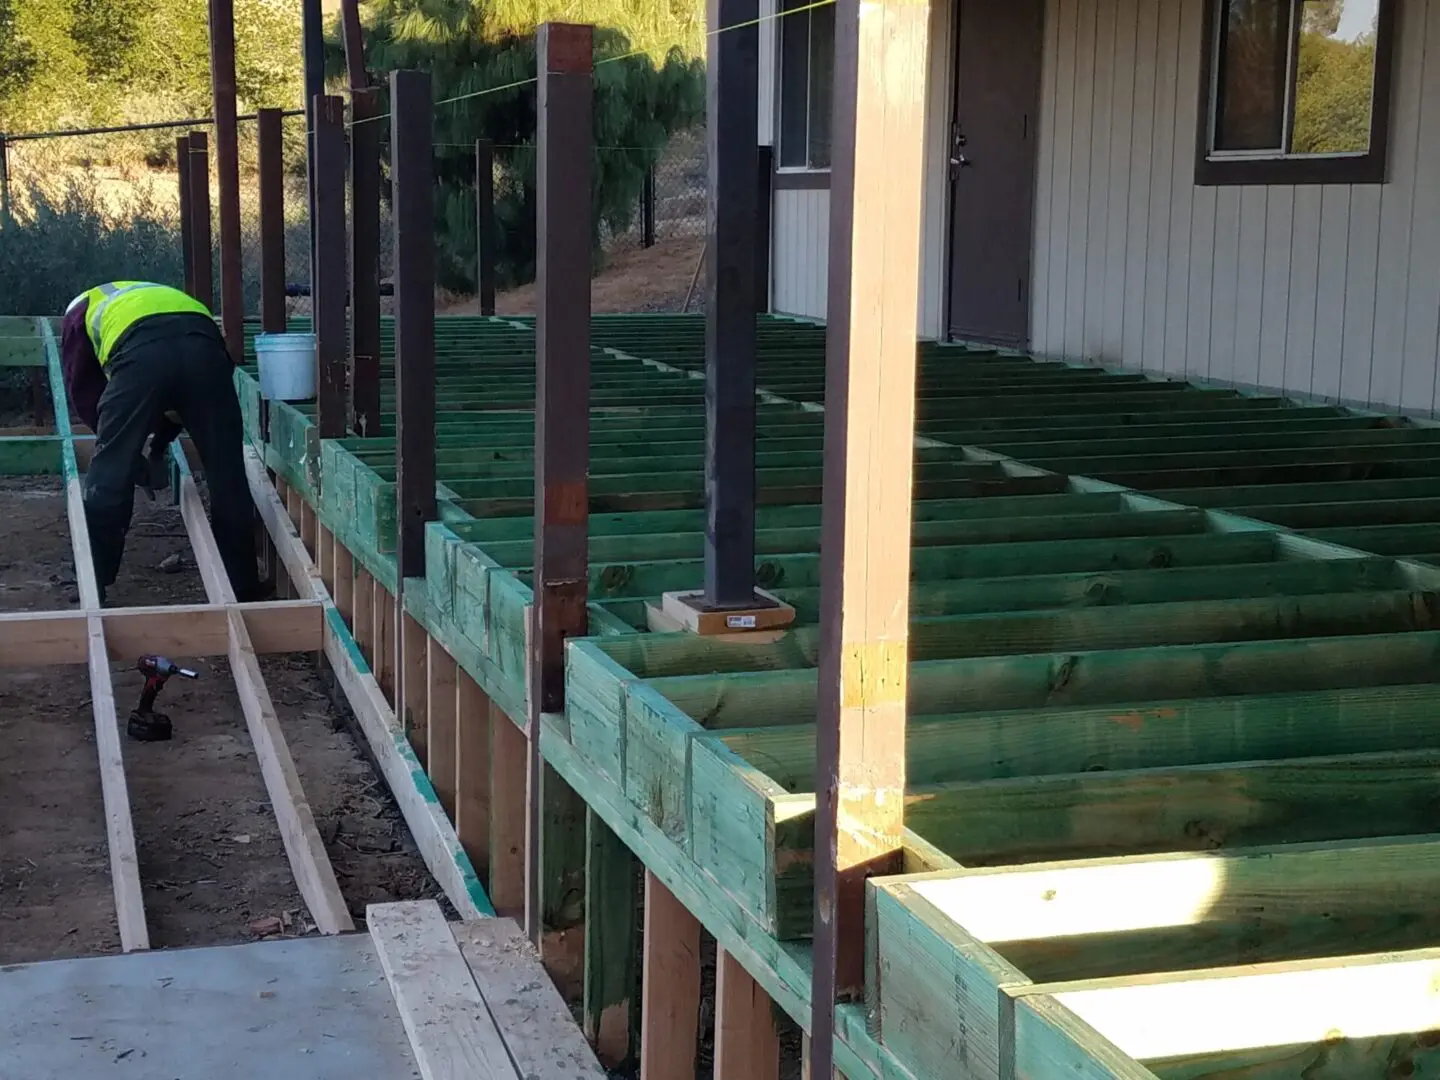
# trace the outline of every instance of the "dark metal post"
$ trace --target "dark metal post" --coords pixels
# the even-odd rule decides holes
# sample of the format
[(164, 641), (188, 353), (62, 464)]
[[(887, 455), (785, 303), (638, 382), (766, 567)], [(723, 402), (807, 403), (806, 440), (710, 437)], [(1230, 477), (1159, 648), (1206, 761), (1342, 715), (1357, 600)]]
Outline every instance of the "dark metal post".
[(757, 313), (766, 313), (770, 310), (771, 232), (772, 225), (774, 152), (772, 146), (764, 145), (758, 147), (757, 165), (756, 246), (756, 279), (755, 296)]
[(194, 290), (191, 294), (213, 312), (214, 308), (214, 274), (211, 219), (211, 195), (209, 177), (208, 135), (204, 132), (192, 132), (189, 136), (189, 180)]
[(593, 26), (545, 22), (538, 29), (537, 308), (537, 374), (535, 416), (535, 566), (529, 714), (526, 928), (531, 940), (539, 945), (543, 920), (541, 886), (542, 788), (541, 715), (564, 709), (564, 640), (587, 633), (589, 408), (591, 384), (590, 357), (591, 180), (593, 167)]
[(839, 0), (836, 13), (820, 606), (821, 628), (817, 702), (812, 1074), (826, 1078), (833, 1074), (834, 1004), (855, 998), (863, 988), (865, 879), (901, 870), (903, 849), (912, 490), (916, 372), (915, 319), (921, 239), (928, 6), (907, 0)]
[(315, 183), (314, 262), (312, 273), (315, 284), (311, 295), (313, 327), (316, 337), (318, 374), (316, 411), (319, 437), (326, 440), (344, 437), (347, 427), (345, 340), (346, 331), (345, 178), (344, 100), (337, 96), (322, 96), (313, 103), (316, 120), (312, 173)]
[(219, 231), (222, 328), (233, 363), (240, 364), (244, 359), (244, 306), (241, 261), (241, 230), (233, 0), (208, 0), (212, 82), (219, 203)]
[(495, 282), (494, 175), (493, 142), (481, 139), (476, 144), (477, 282), (480, 314), (489, 316), (495, 314)]
[(277, 109), (260, 110), (258, 118), (258, 175), (261, 255), (261, 309), (262, 329), (268, 333), (284, 332), (287, 324), (286, 300), (283, 147), (282, 112)]
[(9, 143), (5, 134), (0, 133), (0, 227), (8, 227), (11, 222), (11, 196), (9, 162)]
[(391, 72), (390, 92), (395, 271), (395, 334), (397, 507), (398, 511), (397, 566), (399, 579), (425, 575), (424, 529), (427, 522), (436, 519), (435, 343), (434, 332), (433, 106), (430, 74), (420, 71)]
[(655, 221), (656, 209), (656, 170), (652, 164), (645, 172), (642, 190), (642, 247), (647, 248), (653, 247), (656, 239)]
[(197, 296), (194, 276), (195, 256), (194, 213), (190, 185), (190, 140), (188, 136), (181, 136), (176, 139), (179, 194), (179, 210), (184, 282), (184, 291), (193, 297)]
[(362, 33), (356, 0), (343, 0), (341, 10), (343, 39), (351, 97), (350, 159), (351, 207), (350, 259), (350, 342), (351, 388), (354, 430), (361, 436), (378, 436), (381, 428), (381, 399), (380, 220), (380, 140), (382, 124), (376, 90), (364, 63)]
[(706, 479), (707, 513), (704, 604), (712, 610), (757, 607), (754, 589), (755, 557), (755, 414), (756, 407), (755, 244), (758, 72), (758, 0), (708, 0), (709, 28), (740, 27), (712, 35), (707, 73), (708, 211), (706, 345)]
[(317, 120), (314, 102), (324, 95), (324, 53), (322, 0), (301, 0), (302, 30), (302, 53), (304, 74), (307, 133), (307, 210), (310, 241), (310, 269), (312, 302), (315, 294), (317, 229), (316, 214), (315, 134)]

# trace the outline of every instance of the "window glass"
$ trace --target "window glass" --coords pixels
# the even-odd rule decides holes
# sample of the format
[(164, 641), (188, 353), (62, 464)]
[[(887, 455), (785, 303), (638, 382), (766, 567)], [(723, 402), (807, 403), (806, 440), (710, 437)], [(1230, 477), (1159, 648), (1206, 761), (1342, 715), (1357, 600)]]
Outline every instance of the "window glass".
[(1362, 154), (1369, 150), (1376, 62), (1376, 47), (1379, 0), (1302, 0), (1297, 57), (1294, 121), (1291, 148), (1295, 154)]
[[(780, 19), (780, 104), (779, 165), (783, 167), (802, 167), (806, 166), (808, 135), (808, 83), (810, 24), (812, 11), (786, 15)], [(786, 0), (781, 10), (802, 6), (802, 0)]]
[(808, 152), (810, 167), (827, 169), (831, 163), (831, 143), (834, 53), (835, 10), (832, 4), (811, 11), (809, 60), (809, 123)]
[(1212, 146), (1219, 151), (1282, 150), (1284, 143), (1290, 37), (1291, 0), (1223, 0), (1218, 32), (1218, 72)]

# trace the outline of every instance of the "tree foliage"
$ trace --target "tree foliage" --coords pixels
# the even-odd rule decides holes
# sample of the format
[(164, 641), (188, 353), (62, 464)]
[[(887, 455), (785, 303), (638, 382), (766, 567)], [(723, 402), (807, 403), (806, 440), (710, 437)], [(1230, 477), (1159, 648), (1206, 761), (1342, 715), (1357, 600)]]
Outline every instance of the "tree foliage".
[[(594, 109), (596, 150), (592, 194), (597, 252), (601, 227), (624, 230), (637, 208), (646, 170), (652, 166), (672, 134), (703, 118), (703, 9), (693, 0), (440, 0), (378, 0), (365, 8), (366, 64), (373, 73), (414, 67), (432, 72), (435, 99), (437, 276), (440, 286), (466, 292), (475, 285), (474, 143), (486, 137), (495, 144), (496, 171), (497, 269), (505, 286), (533, 279), (535, 260), (536, 25), (545, 20), (581, 20), (596, 24)], [(343, 71), (343, 51), (336, 34), (328, 44), (329, 72), (338, 77)]]
[(1294, 153), (1314, 154), (1363, 153), (1368, 149), (1370, 142), (1376, 50), (1375, 33), (1364, 34), (1354, 42), (1319, 33), (1302, 32), (1297, 60), (1295, 107), (1292, 147)]
[[(17, 132), (44, 128), (126, 123), (207, 115), (210, 109), (209, 41), (206, 6), (198, 0), (0, 0), (0, 129)], [(284, 0), (235, 0), (237, 99), (243, 112), (266, 106), (295, 106), (301, 97), (300, 27), (298, 5)]]

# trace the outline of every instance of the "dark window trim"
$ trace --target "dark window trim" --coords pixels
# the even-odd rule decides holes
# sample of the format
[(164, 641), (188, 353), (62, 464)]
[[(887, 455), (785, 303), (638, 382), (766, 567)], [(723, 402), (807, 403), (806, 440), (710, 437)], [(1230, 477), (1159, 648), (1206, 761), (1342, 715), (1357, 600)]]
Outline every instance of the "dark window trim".
[(776, 169), (772, 185), (775, 190), (827, 190), (831, 187), (829, 170)]
[(1376, 62), (1370, 148), (1366, 154), (1340, 157), (1307, 157), (1214, 159), (1210, 157), (1211, 107), (1217, 25), (1222, 0), (1207, 0), (1205, 7), (1199, 93), (1199, 121), (1197, 127), (1195, 182), (1196, 186), (1255, 185), (1382, 184), (1388, 181), (1388, 136), (1392, 109), (1393, 63), (1396, 35), (1396, 0), (1379, 0), (1376, 48)]

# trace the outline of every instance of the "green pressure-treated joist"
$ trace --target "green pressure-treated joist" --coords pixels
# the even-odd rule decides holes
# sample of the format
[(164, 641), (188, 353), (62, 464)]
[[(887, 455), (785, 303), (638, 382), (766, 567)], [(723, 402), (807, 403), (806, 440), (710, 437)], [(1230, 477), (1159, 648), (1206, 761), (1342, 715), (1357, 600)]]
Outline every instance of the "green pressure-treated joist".
[[(919, 431), (932, 440), (917, 455), (910, 738), (913, 857), (942, 865), (979, 844), (1012, 858), (1106, 842), (1104, 805), (1160, 806), (1125, 843), (1230, 843), (1232, 836), (1299, 838), (1291, 814), (1325, 834), (1377, 828), (1344, 795), (1380, 775), (1391, 827), (1415, 827), (1426, 777), (1440, 638), (1434, 626), (1440, 576), (1363, 552), (1440, 550), (1440, 460), (1428, 429), (1339, 410), (947, 346), (921, 345)], [(797, 605), (799, 628), (771, 644), (735, 645), (643, 632), (646, 600), (699, 583), (703, 512), (702, 319), (616, 316), (594, 320), (598, 398), (592, 421), (591, 626), (611, 636), (570, 645), (567, 713), (547, 728), (547, 757), (621, 836), (738, 948), (762, 959), (762, 980), (792, 1012), (806, 1007), (777, 934), (803, 934), (808, 914), (809, 771), (812, 767), (824, 328), (774, 319), (760, 320), (760, 461), (763, 473), (757, 578)], [(503, 708), (521, 710), (531, 534), (533, 347), (528, 320), (440, 319), (437, 346), (442, 520), (427, 531), (428, 593), (406, 603)], [(290, 470), (314, 476), (325, 524), (383, 564), (393, 443), (383, 438), (310, 446), (305, 406), (290, 410), (279, 453)], [(1187, 504), (1236, 510), (1360, 550), (1324, 552), (1186, 510)], [(1076, 490), (1064, 473), (1085, 470), (1162, 492), (1160, 503)], [(898, 1009), (974, 1010), (980, 1003), (909, 997), (897, 974), (889, 1031), (908, 1030)], [(897, 1034), (898, 1060), (923, 1080), (940, 1074)], [(961, 447), (988, 449), (1042, 466), (1038, 472), (978, 459)], [(880, 935), (876, 956), (903, 955), (899, 937)], [(1275, 762), (1321, 753), (1337, 758), (1327, 767)], [(868, 1063), (883, 1074), (885, 1056), (862, 1037)], [(998, 1060), (1002, 1048), (974, 1038), (974, 1053)]]

